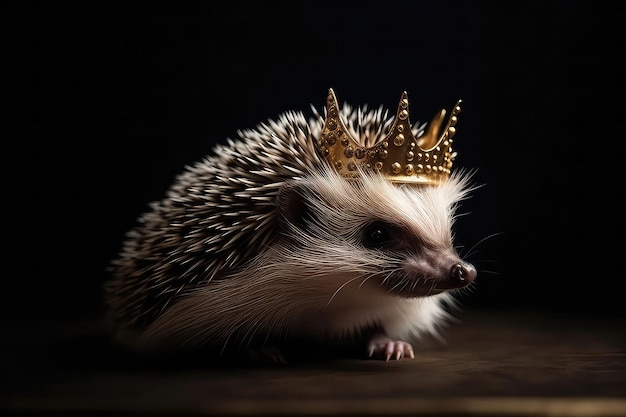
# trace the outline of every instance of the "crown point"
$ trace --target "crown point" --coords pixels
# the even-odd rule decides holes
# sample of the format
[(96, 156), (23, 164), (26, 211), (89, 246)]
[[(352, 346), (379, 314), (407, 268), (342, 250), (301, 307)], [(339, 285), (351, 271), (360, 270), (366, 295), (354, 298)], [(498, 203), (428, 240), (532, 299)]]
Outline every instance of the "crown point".
[(336, 105), (337, 101), (334, 91), (332, 88), (329, 88), (327, 96), (327, 107), (331, 107), (331, 105)]
[(447, 112), (443, 109), (436, 115), (421, 136), (415, 138), (409, 119), (409, 105), (407, 91), (403, 92), (397, 109), (396, 116), (391, 125), (386, 136), (371, 147), (364, 146), (345, 126), (334, 90), (329, 88), (327, 97), (326, 118), (321, 135), (315, 143), (323, 157), (340, 173), (349, 178), (356, 178), (359, 173), (358, 167), (376, 170), (391, 182), (438, 185), (448, 177), (456, 153), (452, 153), (452, 138), (456, 132), (457, 115), (461, 111), (459, 99), (454, 107), (444, 129), (441, 129)]

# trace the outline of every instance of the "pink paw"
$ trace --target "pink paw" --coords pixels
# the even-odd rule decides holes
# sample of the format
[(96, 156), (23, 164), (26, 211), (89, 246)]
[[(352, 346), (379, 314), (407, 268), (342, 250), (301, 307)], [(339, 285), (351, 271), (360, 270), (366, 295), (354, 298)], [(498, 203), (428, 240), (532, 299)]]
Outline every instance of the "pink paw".
[(384, 336), (380, 335), (372, 338), (368, 345), (368, 349), (369, 357), (378, 356), (384, 356), (386, 361), (392, 359), (398, 360), (404, 358), (409, 358), (414, 359), (414, 353), (411, 344), (403, 341), (396, 341)]

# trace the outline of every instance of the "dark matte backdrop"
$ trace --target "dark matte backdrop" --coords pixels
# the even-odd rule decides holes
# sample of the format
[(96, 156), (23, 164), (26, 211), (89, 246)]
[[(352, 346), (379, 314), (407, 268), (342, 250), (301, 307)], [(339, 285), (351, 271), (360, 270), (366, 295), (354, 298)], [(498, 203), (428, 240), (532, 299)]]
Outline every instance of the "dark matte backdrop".
[(125, 233), (150, 201), (161, 198), (176, 174), (242, 128), (249, 128), (286, 110), (323, 106), (327, 88), (334, 87), (341, 102), (395, 108), (402, 90), (408, 91), (414, 119), (429, 120), (439, 108), (450, 108), (459, 97), (465, 101), (458, 126), (456, 167), (478, 168), (476, 181), (485, 185), (462, 207), (471, 214), (458, 220), (457, 243), (469, 247), (487, 237), (471, 258), (481, 271), (474, 293), (464, 298), (464, 304), (477, 309), (536, 308), (573, 313), (624, 314), (622, 283), (626, 276), (621, 254), (623, 217), (621, 189), (623, 71), (618, 62), (624, 50), (623, 13), (608, 3), (592, 2), (384, 1), (319, 1), (217, 2), (21, 2), (3, 4), (5, 90), (7, 129), (2, 153), (3, 213), (2, 311), (12, 318), (93, 317), (101, 313), (101, 290), (107, 263), (117, 253)]

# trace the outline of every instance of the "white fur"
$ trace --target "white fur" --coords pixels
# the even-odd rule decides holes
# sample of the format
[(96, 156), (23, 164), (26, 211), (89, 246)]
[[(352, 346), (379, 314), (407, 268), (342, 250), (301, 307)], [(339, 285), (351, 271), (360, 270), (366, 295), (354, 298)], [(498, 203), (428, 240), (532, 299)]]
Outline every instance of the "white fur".
[(255, 337), (267, 335), (285, 339), (291, 336), (338, 339), (354, 335), (366, 326), (374, 323), (383, 327), (390, 339), (415, 340), (426, 334), (437, 334), (437, 330), (448, 317), (441, 303), (453, 302), (452, 295), (446, 293), (420, 298), (400, 298), (374, 284), (371, 278), (401, 265), (400, 260), (391, 258), (387, 254), (364, 249), (358, 242), (357, 232), (367, 220), (383, 220), (407, 229), (422, 241), (443, 249), (452, 247), (452, 227), (456, 205), (469, 193), (468, 176), (461, 173), (452, 176), (439, 187), (427, 186), (394, 185), (377, 175), (365, 174), (360, 184), (344, 179), (332, 170), (320, 170), (299, 180), (307, 202), (316, 202), (311, 207), (323, 221), (315, 225), (312, 232), (306, 233), (292, 224), (289, 231), (301, 243), (296, 249), (282, 240), (277, 240), (238, 270), (191, 291), (166, 310), (144, 332), (141, 342), (147, 344), (168, 342), (190, 346), (211, 345), (224, 347), (229, 343), (245, 345)]

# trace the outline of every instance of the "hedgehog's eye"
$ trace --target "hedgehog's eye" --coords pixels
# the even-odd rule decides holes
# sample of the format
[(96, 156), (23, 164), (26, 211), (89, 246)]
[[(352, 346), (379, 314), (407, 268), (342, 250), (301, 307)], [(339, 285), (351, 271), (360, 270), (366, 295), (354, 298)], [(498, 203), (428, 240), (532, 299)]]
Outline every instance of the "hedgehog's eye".
[(381, 248), (391, 242), (391, 234), (389, 226), (382, 222), (375, 222), (365, 227), (363, 234), (363, 243), (365, 247), (370, 248)]

